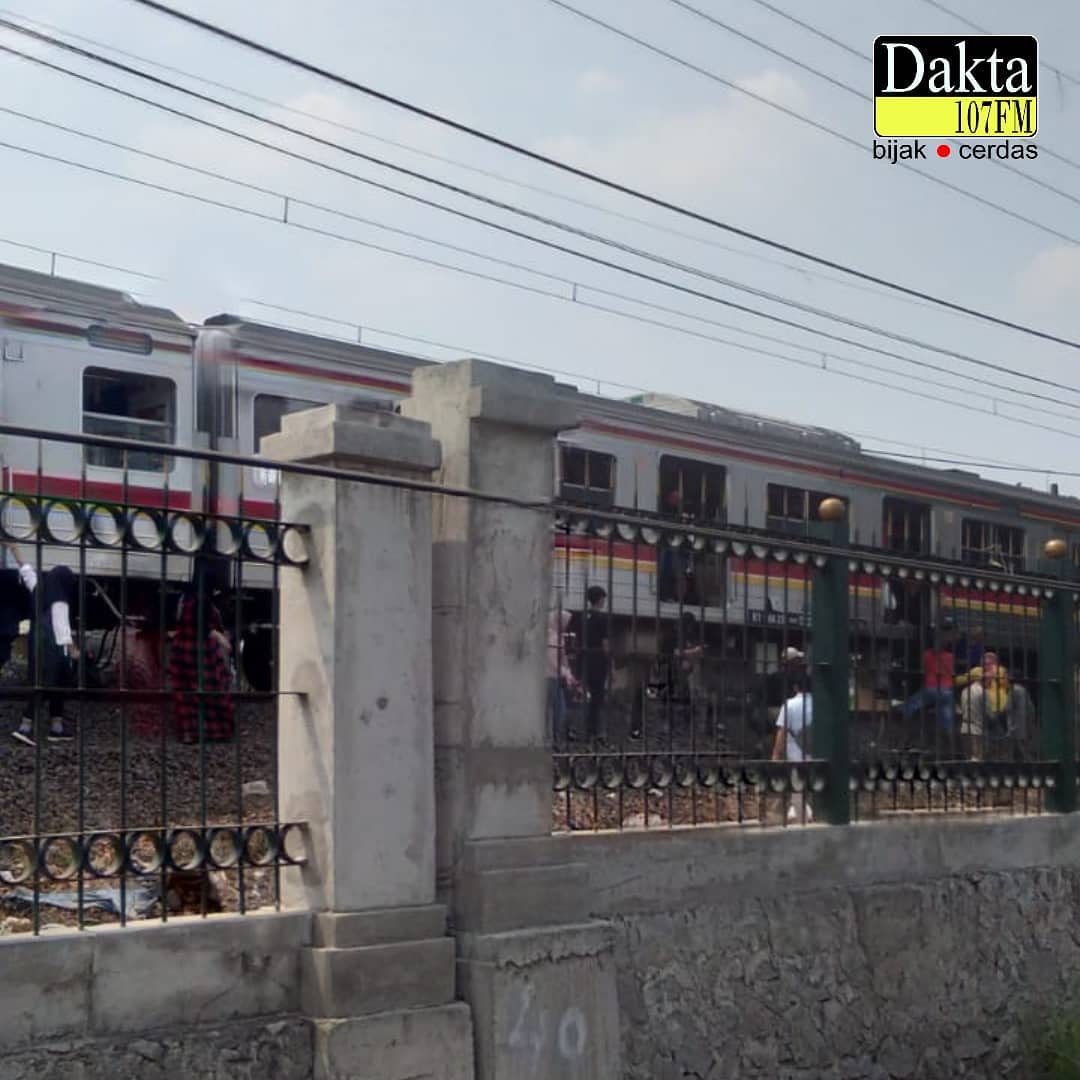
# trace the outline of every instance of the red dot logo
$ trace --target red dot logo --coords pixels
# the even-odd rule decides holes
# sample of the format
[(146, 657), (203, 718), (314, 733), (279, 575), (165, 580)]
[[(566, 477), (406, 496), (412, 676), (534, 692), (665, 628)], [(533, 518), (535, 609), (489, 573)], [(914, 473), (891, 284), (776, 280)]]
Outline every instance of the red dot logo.
[(942, 144), (937, 147), (937, 155), (942, 158), (946, 158), (950, 156), (951, 152), (951, 148), (946, 144)]

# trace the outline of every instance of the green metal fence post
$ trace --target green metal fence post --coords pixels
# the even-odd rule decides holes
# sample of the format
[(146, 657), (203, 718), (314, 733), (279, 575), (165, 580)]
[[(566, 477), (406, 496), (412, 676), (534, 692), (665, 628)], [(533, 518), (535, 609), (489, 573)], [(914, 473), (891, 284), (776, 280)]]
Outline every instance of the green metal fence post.
[(851, 818), (849, 782), (850, 767), (849, 636), (849, 566), (846, 506), (840, 499), (830, 499), (823, 502), (819, 511), (822, 521), (813, 531), (837, 548), (837, 552), (815, 560), (812, 603), (812, 641), (811, 645), (813, 706), (812, 739), (813, 756), (827, 761), (827, 778), (824, 798), (819, 804), (828, 823), (837, 825), (848, 824)]
[[(1059, 762), (1058, 784), (1048, 795), (1049, 808), (1062, 813), (1072, 813), (1077, 809), (1076, 764), (1074, 598), (1071, 590), (1056, 588), (1044, 603), (1040, 645), (1040, 669), (1041, 757)], [(1064, 583), (1070, 579), (1072, 569), (1071, 561), (1067, 559), (1068, 545), (1062, 540), (1050, 540), (1044, 547), (1044, 569)]]

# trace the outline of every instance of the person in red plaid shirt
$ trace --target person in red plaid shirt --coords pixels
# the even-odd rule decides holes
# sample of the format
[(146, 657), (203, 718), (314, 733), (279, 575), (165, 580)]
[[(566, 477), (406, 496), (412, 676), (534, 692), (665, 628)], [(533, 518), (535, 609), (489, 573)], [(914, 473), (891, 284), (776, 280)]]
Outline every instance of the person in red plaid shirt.
[(203, 737), (206, 742), (230, 741), (233, 737), (235, 721), (235, 705), (231, 695), (230, 648), (219, 613), (212, 603), (208, 603), (204, 619), (204, 636), (200, 649), (198, 627), (198, 610), (196, 596), (189, 593), (182, 601), (179, 624), (170, 648), (169, 663), (169, 683), (174, 695), (177, 735), (182, 743), (196, 743), (200, 737), (200, 700), (202, 704)]

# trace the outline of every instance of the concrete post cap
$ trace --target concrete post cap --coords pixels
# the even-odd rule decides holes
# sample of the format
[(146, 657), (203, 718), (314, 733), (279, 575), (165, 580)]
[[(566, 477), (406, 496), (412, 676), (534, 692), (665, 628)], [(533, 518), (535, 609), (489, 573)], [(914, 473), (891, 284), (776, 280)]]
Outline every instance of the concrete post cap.
[(287, 415), (283, 420), (281, 432), (265, 437), (261, 442), (261, 453), (277, 461), (329, 465), (342, 468), (372, 469), (429, 475), (441, 466), (441, 446), (432, 438), (430, 424), (380, 409), (333, 404)]

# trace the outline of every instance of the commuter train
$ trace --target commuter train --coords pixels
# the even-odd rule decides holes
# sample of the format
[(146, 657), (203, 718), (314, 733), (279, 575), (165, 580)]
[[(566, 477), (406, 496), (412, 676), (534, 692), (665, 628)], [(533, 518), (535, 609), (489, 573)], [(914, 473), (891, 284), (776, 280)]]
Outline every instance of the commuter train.
[[(167, 453), (170, 446), (257, 454), (261, 438), (278, 430), (283, 415), (319, 404), (364, 402), (389, 406), (409, 394), (412, 370), (431, 361), (268, 326), (223, 314), (192, 327), (170, 311), (141, 304), (122, 292), (0, 265), (0, 418), (38, 430), (126, 437), (160, 445), (162, 450), (125, 454), (113, 449), (8, 437), (0, 440), (4, 491), (189, 510), (271, 517), (277, 477), (268, 469), (220, 469)], [(865, 453), (855, 440), (833, 431), (774, 420), (668, 395), (650, 394), (619, 401), (581, 394), (581, 427), (560, 436), (557, 483), (560, 501), (585, 508), (631, 511), (640, 518), (748, 526), (775, 534), (804, 535), (825, 496), (844, 499), (854, 541), (901, 556), (939, 555), (977, 569), (1032, 570), (1046, 539), (1062, 536), (1074, 558), (1080, 538), (1080, 500), (990, 481), (971, 473), (904, 464)], [(571, 529), (555, 536), (555, 582), (565, 606), (580, 608), (587, 585), (602, 584), (610, 594), (613, 616), (652, 613), (655, 625), (692, 607), (706, 623), (800, 629), (810, 619), (806, 567), (767, 559), (768, 544), (720, 556), (710, 546), (673, 548), (648, 532), (600, 537)], [(1026, 621), (1038, 608), (1030, 595), (991, 593), (960, 577), (940, 592), (940, 605), (956, 610), (989, 610)], [(903, 594), (867, 559), (851, 580), (854, 602), (862, 617), (874, 623), (903, 607)], [(269, 619), (270, 570), (255, 566), (243, 572), (252, 627)], [(104, 596), (116, 585), (117, 556), (105, 549), (88, 548), (86, 570)], [(161, 558), (135, 555), (126, 566), (128, 577), (160, 575)], [(172, 557), (167, 574), (178, 580), (190, 571), (189, 559)]]

